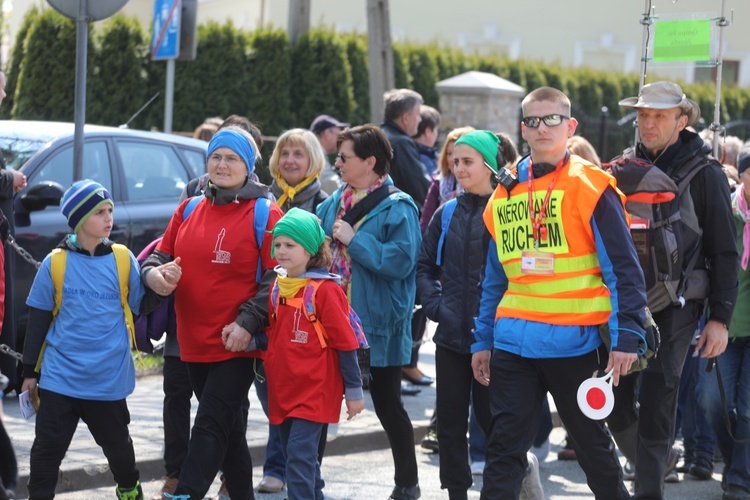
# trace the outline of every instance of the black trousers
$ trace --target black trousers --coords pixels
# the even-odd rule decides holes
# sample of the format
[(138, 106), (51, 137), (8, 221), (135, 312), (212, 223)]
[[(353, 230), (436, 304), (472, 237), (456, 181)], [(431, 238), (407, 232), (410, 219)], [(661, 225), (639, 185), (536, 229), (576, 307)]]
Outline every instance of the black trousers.
[(1, 420), (0, 421), (0, 484), (7, 490), (11, 490), (15, 491), (17, 489), (18, 473), (17, 462), (12, 443), (8, 434)]
[(192, 498), (203, 498), (214, 480), (219, 469), (223, 471), (230, 498), (240, 500), (254, 499), (252, 481), (252, 464), (246, 440), (246, 423), (243, 411), (243, 404), (254, 379), (253, 358), (233, 358), (222, 362), (202, 363), (187, 363), (191, 383), (199, 404), (192, 431), (187, 456), (183, 463), (176, 494), (188, 494)]
[(588, 485), (597, 499), (608, 500), (631, 498), (623, 483), (621, 469), (612, 440), (602, 421), (591, 420), (584, 416), (577, 404), (577, 391), (580, 384), (597, 370), (606, 366), (607, 356), (604, 347), (581, 356), (564, 358), (530, 359), (495, 349), (491, 361), (490, 405), (492, 416), (486, 454), (486, 463), (481, 498), (487, 500), (519, 498), (521, 488), (527, 465), (526, 453), (530, 449), (538, 429), (541, 416), (542, 400), (548, 391), (553, 397), (559, 414), (569, 434), (574, 439), (579, 464), (586, 474)]
[(401, 400), (401, 366), (390, 366), (388, 367), (371, 367), (370, 391), (376, 414), (387, 435), (390, 445), (394, 462), (395, 472), (395, 486), (410, 487), (418, 484), (418, 477), (413, 426)]
[(124, 489), (133, 488), (139, 480), (139, 472), (136, 465), (133, 444), (128, 431), (130, 416), (125, 399), (114, 401), (98, 401), (73, 398), (50, 391), (40, 390), (40, 405), (36, 418), (35, 430), (36, 434), (31, 450), (30, 459), (30, 474), (28, 484), (29, 498), (33, 500), (53, 498), (60, 473), (59, 468), (74, 435), (79, 419), (84, 421), (96, 442), (101, 447), (118, 486)]
[(163, 389), (164, 393), (163, 412), (164, 436), (165, 442), (164, 457), (166, 476), (171, 477), (179, 477), (182, 465), (187, 455), (190, 436), (191, 414), (191, 400), (193, 393), (187, 366), (179, 357), (165, 355), (163, 371)]
[(701, 304), (690, 302), (683, 308), (671, 307), (654, 314), (654, 319), (660, 329), (661, 347), (656, 357), (650, 360), (648, 368), (641, 373), (640, 391), (637, 373), (620, 379), (620, 385), (614, 388), (615, 406), (607, 422), (615, 436), (633, 425), (637, 425), (637, 437), (635, 498), (663, 499), (664, 485), (664, 474), (673, 440), (680, 378), (687, 352), (698, 325), (698, 321), (703, 309)]
[(439, 446), (440, 472), (441, 488), (466, 493), (473, 483), (469, 462), (467, 433), (468, 429), (469, 406), (473, 403), (477, 420), (483, 433), (488, 434), (491, 419), (488, 388), (475, 380), (471, 366), (472, 354), (461, 354), (437, 345), (435, 354), (437, 379), (436, 396), (437, 431)]

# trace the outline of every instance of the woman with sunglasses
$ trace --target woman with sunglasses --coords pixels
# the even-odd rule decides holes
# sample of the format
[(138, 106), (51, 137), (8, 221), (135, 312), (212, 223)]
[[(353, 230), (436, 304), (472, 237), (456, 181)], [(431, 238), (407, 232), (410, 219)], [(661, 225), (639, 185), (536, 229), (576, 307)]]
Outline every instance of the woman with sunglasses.
[[(331, 272), (342, 276), (341, 285), (362, 321), (370, 349), (371, 378), (369, 386), (374, 408), (391, 444), (395, 470), (395, 486), (390, 498), (398, 500), (412, 500), (420, 497), (413, 426), (401, 400), (401, 368), (408, 363), (412, 352), (411, 319), (416, 289), (415, 280), (416, 262), (421, 242), (417, 206), (409, 195), (395, 189), (388, 173), (393, 154), (390, 144), (382, 130), (374, 125), (368, 124), (342, 131), (337, 141), (339, 153), (336, 162), (344, 185), (318, 206), (317, 214), (326, 233), (333, 238), (333, 261)], [(352, 217), (353, 211), (363, 212), (362, 207), (368, 207), (367, 215)]]

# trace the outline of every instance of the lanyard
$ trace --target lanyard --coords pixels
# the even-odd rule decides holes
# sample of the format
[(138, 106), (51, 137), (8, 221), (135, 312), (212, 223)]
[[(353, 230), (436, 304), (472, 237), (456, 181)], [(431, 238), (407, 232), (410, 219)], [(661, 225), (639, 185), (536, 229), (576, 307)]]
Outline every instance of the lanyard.
[(529, 157), (528, 178), (528, 200), (529, 214), (532, 226), (535, 249), (539, 247), (539, 240), (546, 241), (547, 237), (547, 228), (542, 224), (551, 196), (551, 194), (558, 179), (562, 168), (569, 159), (569, 154), (567, 151), (565, 157), (559, 161), (555, 168), (555, 175), (548, 188), (539, 212), (535, 212), (533, 201), (533, 160)]

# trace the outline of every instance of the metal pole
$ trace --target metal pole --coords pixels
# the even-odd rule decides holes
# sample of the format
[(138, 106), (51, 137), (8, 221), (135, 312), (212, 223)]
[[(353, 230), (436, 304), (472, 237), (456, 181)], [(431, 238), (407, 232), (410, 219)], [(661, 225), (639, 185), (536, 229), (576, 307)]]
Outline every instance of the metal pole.
[[(642, 19), (640, 21), (643, 27), (642, 46), (641, 68), (638, 92), (640, 95), (640, 91), (645, 84), (648, 56), (648, 43), (650, 26), (653, 24), (653, 19), (650, 10), (649, 11), (650, 0), (645, 0), (644, 11)], [(634, 147), (639, 141), (639, 134), (636, 126), (634, 134)]]
[(167, 59), (166, 76), (165, 103), (164, 124), (164, 133), (172, 133), (173, 113), (174, 90), (175, 70), (175, 59)]
[(601, 158), (609, 158), (606, 154), (607, 140), (607, 122), (609, 114), (608, 107), (604, 105), (601, 109), (600, 122), (600, 135), (599, 146), (598, 151)]
[(74, 128), (74, 152), (73, 159), (74, 163), (73, 180), (77, 181), (83, 178), (84, 129), (86, 117), (86, 84), (87, 62), (87, 37), (88, 27), (87, 16), (88, 10), (87, 6), (88, 0), (79, 0), (78, 11), (78, 16), (76, 20), (76, 50), (75, 83)]
[(719, 30), (717, 63), (716, 64), (716, 80), (715, 99), (714, 120), (710, 127), (713, 133), (713, 153), (714, 157), (719, 158), (719, 134), (723, 128), (720, 124), (720, 105), (723, 63), (723, 35), (724, 29), (728, 24), (725, 14), (725, 0), (722, 0), (721, 16), (717, 23)]

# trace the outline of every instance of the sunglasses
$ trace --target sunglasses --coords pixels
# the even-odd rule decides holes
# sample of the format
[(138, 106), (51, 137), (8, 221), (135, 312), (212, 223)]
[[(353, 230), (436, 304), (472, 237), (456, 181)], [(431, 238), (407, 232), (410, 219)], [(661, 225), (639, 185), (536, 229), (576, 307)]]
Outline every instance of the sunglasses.
[(533, 128), (538, 128), (542, 121), (548, 127), (554, 127), (560, 125), (564, 119), (569, 119), (570, 117), (564, 115), (558, 114), (551, 114), (544, 116), (530, 116), (522, 118), (522, 122), (526, 127)]

